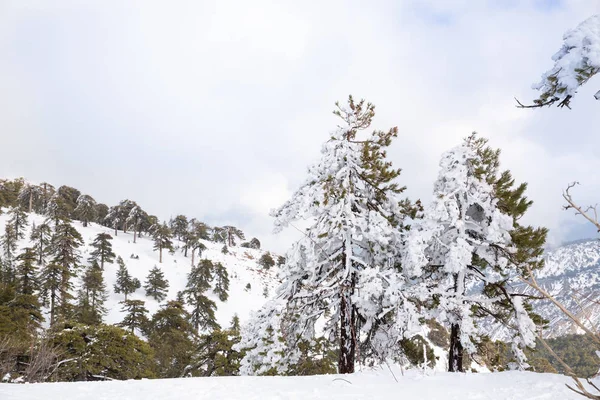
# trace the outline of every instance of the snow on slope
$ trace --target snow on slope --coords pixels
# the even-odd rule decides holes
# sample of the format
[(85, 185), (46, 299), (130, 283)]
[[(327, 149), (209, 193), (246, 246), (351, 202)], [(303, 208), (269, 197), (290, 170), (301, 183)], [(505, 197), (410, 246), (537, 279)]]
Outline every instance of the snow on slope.
[(570, 379), (562, 375), (512, 371), (508, 372), (480, 374), (439, 373), (432, 375), (423, 375), (417, 371), (407, 371), (403, 376), (397, 367), (394, 371), (398, 383), (390, 371), (381, 369), (356, 373), (352, 375), (327, 375), (304, 377), (228, 377), (165, 379), (132, 381), (23, 384), (0, 384), (0, 400), (61, 400), (67, 397), (73, 400), (155, 400), (196, 400), (205, 399), (216, 400), (321, 399), (334, 400), (338, 399), (467, 400), (533, 400), (573, 400), (582, 398), (566, 388), (565, 383), (570, 383)]
[[(144, 300), (151, 315), (167, 301), (175, 299), (177, 292), (185, 289), (188, 274), (191, 268), (191, 258), (183, 256), (182, 251), (177, 250), (173, 255), (163, 250), (163, 262), (159, 265), (157, 252), (153, 250), (153, 241), (146, 236), (136, 239), (137, 243), (133, 243), (133, 234), (120, 232), (114, 237), (114, 230), (94, 223), (85, 228), (79, 220), (71, 222), (80, 233), (84, 241), (84, 246), (80, 247), (82, 261), (86, 266), (89, 254), (93, 249), (90, 244), (98, 233), (105, 232), (113, 236), (112, 244), (114, 253), (123, 258), (130, 274), (140, 280), (142, 287), (127, 298)], [(221, 302), (212, 292), (209, 296), (217, 305), (216, 318), (222, 327), (228, 327), (234, 314), (238, 315), (243, 323), (248, 318), (250, 311), (260, 308), (266, 300), (262, 294), (266, 285), (271, 296), (278, 283), (276, 279), (276, 266), (266, 271), (256, 263), (264, 251), (238, 247), (229, 247), (229, 254), (221, 254), (222, 244), (204, 241), (206, 248), (201, 258), (207, 258), (215, 262), (221, 262), (227, 269), (230, 281), (229, 298), (226, 302)], [(120, 322), (123, 318), (120, 302), (125, 298), (122, 294), (115, 294), (113, 288), (118, 267), (116, 263), (105, 265), (104, 277), (109, 297), (105, 307), (109, 310), (104, 322), (112, 324)], [(169, 283), (169, 289), (167, 299), (159, 303), (153, 299), (145, 296), (143, 285), (150, 269), (156, 265), (160, 267)], [(19, 242), (20, 247), (31, 246), (29, 239), (31, 224), (40, 225), (46, 217), (35, 214), (29, 214), (29, 228), (24, 239)], [(5, 212), (0, 218), (0, 234), (4, 232), (4, 227), (9, 217)], [(131, 259), (132, 254), (139, 256), (139, 259)], [(244, 289), (249, 282), (252, 290)], [(74, 284), (79, 285), (79, 279), (75, 277)], [(178, 241), (174, 241), (175, 246), (182, 245)], [(199, 260), (196, 253), (195, 263)]]

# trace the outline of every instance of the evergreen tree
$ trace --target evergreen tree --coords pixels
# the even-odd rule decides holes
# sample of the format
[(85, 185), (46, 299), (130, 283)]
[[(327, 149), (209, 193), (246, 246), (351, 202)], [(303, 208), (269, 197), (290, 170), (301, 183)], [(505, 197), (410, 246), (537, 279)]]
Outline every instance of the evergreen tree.
[[(541, 81), (533, 86), (541, 93), (540, 97), (534, 101), (534, 106), (524, 106), (519, 103), (521, 107), (534, 108), (548, 106), (556, 104), (560, 107), (570, 108), (570, 102), (577, 92), (579, 88), (600, 72), (600, 58), (597, 50), (600, 46), (600, 14), (589, 17), (575, 28), (566, 32), (563, 37), (564, 43), (559, 52), (553, 55), (554, 67), (543, 74)], [(596, 100), (600, 100), (600, 90), (595, 95)]]
[(207, 249), (205, 245), (198, 239), (195, 239), (191, 244), (191, 251), (192, 249), (191, 258), (191, 265), (194, 266), (195, 264), (195, 253), (197, 250), (198, 254), (198, 257), (201, 257), (203, 252)]
[(77, 200), (80, 196), (81, 192), (75, 188), (64, 185), (57, 189), (56, 193), (62, 200), (62, 204), (64, 208), (65, 214), (65, 218), (74, 219), (75, 215), (74, 211), (77, 205)]
[(18, 200), (18, 206), (24, 209), (27, 209), (29, 214), (34, 211), (39, 213), (44, 210), (42, 195), (43, 197), (42, 189), (40, 186), (29, 184), (24, 184), (24, 185), (19, 193)]
[(5, 231), (1, 238), (0, 243), (2, 247), (2, 261), (3, 273), (2, 279), (4, 283), (11, 285), (14, 283), (15, 277), (15, 260), (18, 240), (15, 231), (13, 224), (5, 224)]
[(164, 378), (172, 378), (182, 376), (186, 368), (190, 363), (195, 347), (194, 339), (196, 335), (193, 326), (188, 322), (190, 318), (189, 314), (184, 309), (183, 304), (177, 301), (169, 301), (153, 316), (150, 325), (148, 339), (149, 343), (155, 351), (155, 356), (159, 377)]
[(236, 314), (234, 314), (231, 321), (231, 325), (229, 329), (231, 331), (237, 334), (239, 334), (240, 330), (240, 323), (239, 316)]
[(227, 301), (228, 297), (229, 285), (229, 279), (227, 269), (220, 262), (214, 263), (214, 275), (215, 285), (213, 289), (214, 294), (218, 296), (219, 300), (223, 302)]
[(34, 295), (40, 288), (38, 277), (38, 273), (36, 265), (36, 255), (34, 249), (30, 247), (24, 248), (22, 253), (17, 256), (17, 260), (18, 262), (16, 270), (16, 293), (24, 295)]
[(60, 265), (62, 269), (59, 308), (59, 316), (66, 320), (71, 317), (72, 306), (70, 300), (74, 297), (71, 293), (72, 285), (71, 278), (75, 276), (79, 267), (80, 256), (78, 248), (83, 244), (83, 240), (79, 232), (69, 223), (64, 220), (57, 225), (51, 240), (51, 252), (53, 255), (52, 263)]
[(109, 226), (113, 228), (115, 236), (119, 235), (118, 234), (118, 229), (120, 225), (121, 221), (122, 214), (121, 207), (117, 205), (117, 206), (110, 207), (109, 211), (105, 218), (105, 223)]
[(173, 252), (172, 237), (172, 233), (168, 226), (164, 223), (159, 225), (154, 229), (153, 233), (154, 245), (154, 250), (159, 250), (159, 263), (162, 263), (162, 255), (163, 249), (167, 249)]
[(524, 363), (524, 348), (535, 345), (535, 326), (528, 312), (529, 307), (522, 296), (510, 293), (510, 287), (527, 263), (534, 268), (541, 266), (541, 253), (547, 230), (520, 227), (517, 221), (532, 203), (523, 197), (525, 184), (513, 189), (514, 181), (508, 172), (497, 177), (499, 152), (485, 147), (486, 142), (471, 135), (462, 145), (444, 154), (440, 163), (441, 171), (434, 187), (434, 200), (421, 219), (414, 222), (409, 236), (403, 268), (413, 282), (419, 282), (420, 301), (431, 302), (428, 315), (450, 328), (449, 371), (463, 371), (463, 352), (476, 353), (476, 340), (484, 335), (476, 322), (476, 318), (491, 316), (503, 325), (514, 324), (516, 333), (512, 340), (513, 351), (520, 363)]
[(275, 265), (275, 260), (274, 260), (269, 252), (267, 252), (262, 255), (259, 260), (258, 263), (260, 266), (266, 269), (269, 269)]
[(214, 302), (206, 297), (205, 292), (208, 290), (213, 279), (214, 266), (210, 260), (201, 260), (198, 266), (193, 268), (189, 274), (185, 292), (186, 299), (186, 303), (192, 307), (192, 311), (190, 314), (190, 320), (196, 331), (200, 329), (204, 330), (210, 328), (214, 329), (218, 326), (215, 315), (216, 305)]
[(147, 315), (148, 311), (145, 307), (145, 302), (141, 300), (126, 300), (120, 303), (124, 305), (123, 306), (121, 311), (126, 313), (124, 320), (117, 325), (129, 329), (131, 333), (135, 333), (136, 329), (141, 332), (148, 330), (149, 322)]
[(95, 222), (102, 225), (106, 223), (106, 218), (109, 212), (109, 207), (105, 204), (101, 203), (97, 203), (95, 207), (95, 212), (96, 218)]
[(217, 329), (209, 333), (199, 337), (197, 349), (195, 351), (190, 364), (186, 371), (193, 376), (234, 376), (239, 375), (240, 362), (243, 357), (243, 352), (238, 351), (234, 346), (239, 342), (239, 331), (236, 332), (228, 330), (224, 331)]
[(221, 228), (225, 235), (226, 243), (228, 247), (231, 247), (236, 245), (236, 241), (237, 239), (242, 240), (246, 239), (244, 234), (240, 229), (233, 226), (225, 226)]
[(44, 213), (48, 210), (48, 206), (50, 202), (50, 200), (55, 193), (55, 189), (53, 185), (52, 185), (48, 183), (44, 182), (40, 184), (41, 196), (41, 206), (40, 210), (35, 211), (39, 213)]
[[(361, 337), (368, 342), (366, 347), (376, 347), (371, 341), (384, 337), (371, 331), (383, 327), (380, 321), (384, 312), (392, 309), (384, 306), (382, 290), (387, 286), (388, 276), (395, 273), (395, 264), (402, 239), (403, 220), (406, 214), (413, 211), (409, 202), (398, 197), (405, 190), (395, 182), (401, 171), (393, 168), (386, 158), (386, 149), (397, 134), (397, 127), (386, 131), (377, 131), (365, 136), (359, 132), (368, 129), (375, 114), (373, 105), (364, 101), (356, 102), (350, 96), (347, 108), (340, 106), (334, 113), (344, 122), (323, 146), (321, 160), (309, 170), (309, 178), (281, 208), (272, 214), (276, 219), (276, 230), (280, 230), (296, 220), (314, 220), (305, 235), (290, 252), (279, 295), (287, 301), (286, 312), (290, 315), (281, 318), (288, 341), (283, 355), (290, 360), (300, 356), (296, 340), (300, 337), (308, 339), (315, 336), (315, 325), (319, 319), (324, 320), (326, 337), (339, 337), (339, 373), (353, 373), (357, 346)], [(256, 330), (251, 327), (246, 332), (252, 332), (248, 346), (255, 349), (247, 354), (249, 362), (258, 362), (265, 349), (261, 348), (266, 330), (257, 335)], [(282, 313), (266, 309), (265, 314), (273, 317)], [(373, 291), (380, 290), (363, 296), (362, 291)], [(275, 346), (278, 340), (267, 339)], [(273, 328), (278, 329), (279, 325), (272, 323)], [(255, 319), (250, 325), (259, 324)]]
[(7, 224), (11, 225), (14, 229), (16, 239), (19, 240), (23, 239), (25, 236), (25, 230), (27, 226), (27, 215), (23, 209), (19, 207), (12, 207), (9, 211), (10, 217)]
[(37, 263), (41, 266), (45, 265), (45, 257), (49, 255), (51, 251), (51, 247), (52, 231), (49, 225), (45, 222), (39, 225), (33, 225), (31, 234), (30, 239), (33, 243), (35, 248), (35, 252), (37, 255)]
[(211, 237), (212, 241), (219, 243), (227, 243), (227, 233), (225, 229), (220, 227), (215, 227), (212, 229), (212, 233)]
[(122, 258), (120, 256), (116, 259), (119, 266), (119, 270), (117, 272), (117, 277), (116, 282), (114, 286), (114, 292), (118, 294), (123, 293), (125, 297), (125, 301), (127, 301), (127, 295), (133, 293), (142, 286), (141, 285), (140, 281), (130, 275)]
[(91, 245), (94, 249), (90, 254), (89, 261), (91, 262), (95, 261), (99, 263), (102, 270), (104, 270), (104, 264), (113, 262), (116, 255), (112, 250), (112, 243), (111, 245), (112, 235), (105, 233), (98, 233), (95, 238)]
[(163, 300), (167, 297), (167, 293), (169, 285), (168, 281), (165, 279), (164, 274), (158, 267), (154, 266), (150, 271), (145, 283), (144, 288), (146, 292), (146, 296), (152, 297), (159, 302)]
[(118, 212), (119, 212), (118, 219), (122, 229), (125, 234), (129, 227), (130, 222), (129, 217), (131, 211), (138, 205), (133, 201), (127, 199), (123, 200), (119, 203)]
[(70, 271), (64, 271), (64, 267), (57, 263), (51, 262), (42, 269), (40, 274), (41, 290), (41, 297), (46, 305), (49, 307), (50, 317), (50, 326), (53, 327), (57, 321), (58, 308), (60, 307), (61, 291), (63, 288), (63, 275), (68, 274)]
[(261, 248), (261, 244), (259, 240), (255, 237), (251, 239), (249, 243), (249, 247), (253, 249), (259, 250)]
[(93, 261), (91, 265), (86, 270), (82, 278), (81, 286), (78, 295), (78, 302), (76, 312), (79, 322), (88, 325), (96, 325), (100, 324), (107, 311), (104, 304), (108, 298), (108, 296), (101, 268), (97, 262)]
[(84, 227), (87, 227), (89, 223), (96, 220), (96, 202), (91, 196), (87, 195), (80, 195), (77, 200), (76, 205), (74, 212), (75, 217), (82, 222)]
[(69, 220), (70, 213), (71, 211), (65, 200), (58, 193), (54, 193), (50, 198), (47, 203), (45, 211), (46, 216), (54, 223), (55, 227), (58, 226), (59, 222), (63, 220)]
[(133, 242), (136, 243), (137, 235), (142, 221), (146, 213), (136, 204), (130, 211), (127, 217), (126, 223), (127, 221), (128, 226), (132, 227), (134, 234), (134, 238)]
[(224, 245), (221, 250), (221, 253), (227, 255), (225, 254), (229, 254), (229, 251), (227, 245)]
[(182, 215), (177, 215), (174, 219), (170, 221), (170, 228), (174, 237), (181, 241), (185, 237), (188, 230), (188, 220), (186, 216)]

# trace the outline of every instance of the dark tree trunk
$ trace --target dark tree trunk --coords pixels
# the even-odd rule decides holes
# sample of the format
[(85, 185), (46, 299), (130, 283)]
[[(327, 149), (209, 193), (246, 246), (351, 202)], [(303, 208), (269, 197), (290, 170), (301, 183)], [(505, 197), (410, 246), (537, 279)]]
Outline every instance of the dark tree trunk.
[(352, 294), (355, 283), (353, 278), (350, 287), (342, 288), (340, 308), (340, 346), (338, 368), (340, 374), (345, 374), (354, 373), (355, 369), (356, 337), (355, 335), (356, 321), (356, 316), (355, 309), (351, 301)]
[(451, 327), (450, 341), (449, 358), (449, 372), (463, 372), (463, 347), (460, 341), (460, 327), (456, 324), (452, 324)]
[(134, 228), (134, 236), (133, 243), (136, 243), (137, 235), (137, 228)]
[(33, 191), (30, 190), (29, 203), (29, 211), (27, 212), (31, 213), (32, 212), (33, 198)]

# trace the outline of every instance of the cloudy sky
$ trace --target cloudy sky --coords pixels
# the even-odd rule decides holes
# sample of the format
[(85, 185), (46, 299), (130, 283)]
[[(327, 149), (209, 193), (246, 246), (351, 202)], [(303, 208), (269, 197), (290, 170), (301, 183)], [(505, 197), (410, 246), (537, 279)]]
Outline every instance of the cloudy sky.
[(259, 237), (268, 247), (282, 252), (297, 234), (293, 231), (274, 236), (268, 211), (284, 202), (305, 177), (307, 166), (317, 159), (321, 145), (336, 124), (332, 105), (350, 94), (367, 99), (378, 106), (373, 128), (398, 127), (400, 133), (389, 154), (394, 164), (404, 170), (401, 180), (411, 198), (429, 200), (440, 154), (474, 130), (489, 138), (493, 146), (502, 148), (502, 163), (521, 181), (529, 182), (529, 196), (536, 202), (526, 221), (551, 228), (551, 243), (595, 234), (592, 230), (561, 208), (561, 190), (574, 179), (582, 182), (574, 194), (584, 203), (600, 202), (600, 104), (592, 96), (600, 87), (598, 76), (579, 92), (571, 111), (561, 109), (523, 110), (515, 108), (514, 96), (528, 102), (536, 96), (530, 87), (552, 63), (550, 57), (560, 48), (562, 33), (600, 10), (600, 0), (548, 0), (262, 1), (57, 1), (0, 0), (0, 174), (73, 186), (110, 205), (128, 197), (164, 219), (182, 212), (214, 224), (235, 224), (250, 235)]

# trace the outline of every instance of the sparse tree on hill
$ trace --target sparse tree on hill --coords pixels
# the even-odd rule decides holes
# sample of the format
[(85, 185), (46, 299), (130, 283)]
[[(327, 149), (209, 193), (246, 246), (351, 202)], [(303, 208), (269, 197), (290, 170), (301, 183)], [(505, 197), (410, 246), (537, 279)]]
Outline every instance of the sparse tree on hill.
[(37, 262), (39, 266), (45, 265), (45, 258), (51, 251), (50, 244), (51, 246), (52, 231), (49, 225), (45, 222), (39, 225), (33, 225), (31, 234), (30, 239), (32, 241), (35, 248), (35, 252), (37, 255)]
[(118, 256), (117, 261), (119, 266), (119, 270), (117, 272), (117, 277), (116, 282), (114, 286), (114, 292), (118, 294), (123, 292), (125, 301), (127, 301), (127, 296), (135, 291), (141, 287), (139, 279), (135, 278), (130, 275), (122, 258)]
[(188, 220), (186, 216), (182, 215), (177, 215), (174, 219), (170, 221), (170, 228), (172, 232), (174, 237), (181, 241), (185, 236), (188, 230)]
[(172, 233), (168, 226), (164, 223), (155, 227), (153, 232), (154, 246), (154, 250), (159, 250), (159, 263), (162, 263), (162, 257), (163, 249), (173, 251), (172, 238)]
[(76, 309), (76, 314), (80, 323), (91, 325), (96, 325), (102, 323), (102, 320), (107, 311), (104, 304), (108, 297), (105, 283), (103, 277), (102, 269), (96, 261), (93, 261), (91, 265), (86, 269), (82, 278), (81, 286), (78, 295), (78, 303)]
[(169, 285), (168, 281), (165, 279), (164, 274), (156, 265), (150, 271), (145, 283), (144, 288), (146, 292), (146, 296), (152, 297), (159, 302), (163, 300), (167, 297), (167, 293)]
[(229, 279), (227, 270), (222, 263), (218, 262), (214, 264), (214, 278), (215, 284), (213, 290), (214, 294), (218, 296), (219, 300), (223, 302), (227, 301), (228, 297), (229, 285)]
[(127, 218), (127, 223), (133, 230), (134, 234), (134, 238), (133, 242), (136, 243), (137, 236), (138, 230), (143, 219), (146, 213), (136, 204), (131, 210)]
[(90, 254), (89, 261), (95, 261), (99, 263), (101, 269), (104, 270), (104, 264), (113, 262), (116, 255), (112, 250), (112, 243), (111, 245), (112, 235), (105, 233), (98, 233), (95, 238), (91, 244), (91, 246), (94, 250)]
[(259, 265), (266, 269), (269, 269), (275, 265), (275, 262), (269, 252), (263, 254), (260, 258), (258, 262)]
[(18, 294), (27, 295), (34, 295), (40, 288), (36, 263), (36, 255), (34, 249), (30, 247), (26, 247), (17, 257), (16, 278), (16, 290)]
[(120, 303), (123, 305), (121, 310), (125, 315), (124, 320), (117, 325), (129, 329), (131, 333), (135, 333), (136, 328), (139, 332), (144, 332), (149, 328), (148, 311), (145, 306), (145, 302), (141, 300), (126, 300)]
[(221, 228), (223, 231), (225, 235), (226, 243), (228, 247), (232, 247), (236, 245), (236, 241), (238, 240), (242, 240), (246, 239), (244, 234), (240, 229), (233, 226), (225, 226)]
[(25, 236), (25, 231), (28, 222), (27, 215), (23, 209), (19, 207), (12, 207), (9, 211), (10, 218), (6, 224), (13, 226), (16, 238), (19, 240), (23, 239)]

